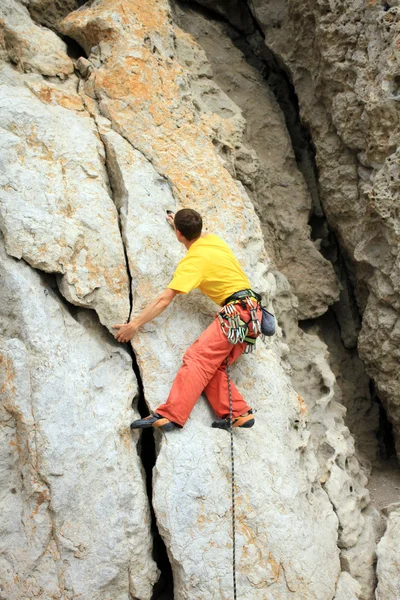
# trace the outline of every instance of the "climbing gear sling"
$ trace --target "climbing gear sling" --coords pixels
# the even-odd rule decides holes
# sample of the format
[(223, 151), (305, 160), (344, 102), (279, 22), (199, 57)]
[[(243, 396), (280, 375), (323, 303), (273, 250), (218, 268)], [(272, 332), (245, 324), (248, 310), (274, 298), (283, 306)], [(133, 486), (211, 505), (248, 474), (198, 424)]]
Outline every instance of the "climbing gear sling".
[[(251, 290), (243, 290), (232, 295), (226, 299), (221, 309), (217, 314), (219, 319), (222, 331), (230, 343), (234, 344), (241, 343), (246, 343), (245, 353), (252, 352), (255, 347), (256, 339), (261, 332), (261, 323), (257, 317), (257, 310), (260, 306), (261, 297)], [(241, 319), (236, 307), (237, 303), (249, 310), (250, 318), (247, 322)], [(249, 335), (249, 326), (251, 322), (253, 335)]]
[(237, 600), (236, 573), (236, 534), (235, 511), (235, 480), (234, 457), (233, 432), (232, 423), (232, 397), (230, 376), (229, 367), (229, 361), (227, 356), (226, 361), (226, 370), (228, 382), (229, 404), (229, 424), (230, 438), (231, 460), (231, 507), (232, 537), (232, 565), (233, 587), (233, 596), (234, 600)]
[[(246, 353), (254, 351), (255, 346), (255, 338), (261, 333), (264, 340), (264, 336), (271, 336), (275, 334), (276, 327), (274, 315), (261, 305), (262, 298), (259, 294), (250, 289), (238, 291), (227, 298), (218, 314), (221, 326), (223, 332), (231, 343), (246, 342), (248, 345), (245, 351)], [(250, 309), (250, 320), (246, 322), (240, 319), (235, 308), (237, 304)], [(256, 337), (247, 335), (249, 323), (252, 323), (253, 331)], [(261, 322), (257, 318), (257, 308), (261, 308)]]

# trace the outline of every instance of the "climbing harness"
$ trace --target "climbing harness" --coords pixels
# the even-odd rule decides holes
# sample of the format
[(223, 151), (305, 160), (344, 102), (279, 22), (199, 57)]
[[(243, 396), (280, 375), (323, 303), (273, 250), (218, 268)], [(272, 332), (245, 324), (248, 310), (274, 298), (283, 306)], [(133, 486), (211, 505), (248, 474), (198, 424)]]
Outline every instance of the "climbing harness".
[(229, 428), (230, 436), (231, 458), (231, 507), (232, 511), (231, 515), (232, 523), (232, 564), (233, 586), (233, 596), (234, 600), (237, 600), (236, 575), (236, 535), (235, 512), (235, 480), (234, 457), (233, 432), (232, 422), (233, 418), (232, 397), (231, 384), (229, 368), (229, 361), (227, 356), (226, 361), (226, 369), (228, 382), (229, 402)]
[[(248, 295), (240, 296), (241, 292), (235, 294), (228, 298), (218, 313), (218, 316), (222, 331), (230, 343), (234, 344), (246, 342), (246, 346), (245, 353), (252, 352), (255, 348), (256, 339), (261, 332), (261, 324), (257, 317), (257, 309), (259, 305), (258, 295), (251, 291), (243, 290)], [(238, 304), (249, 309), (250, 318), (247, 322), (242, 320), (236, 306)], [(250, 322), (252, 326), (253, 335), (248, 335)]]

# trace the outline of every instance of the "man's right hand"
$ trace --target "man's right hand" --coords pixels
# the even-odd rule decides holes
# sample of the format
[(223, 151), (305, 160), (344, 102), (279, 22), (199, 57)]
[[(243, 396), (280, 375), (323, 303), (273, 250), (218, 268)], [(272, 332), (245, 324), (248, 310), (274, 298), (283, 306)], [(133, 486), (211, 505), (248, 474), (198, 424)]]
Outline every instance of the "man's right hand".
[(118, 332), (114, 336), (116, 340), (120, 342), (125, 343), (131, 340), (137, 329), (137, 328), (132, 322), (125, 324), (117, 324), (113, 325), (113, 329), (118, 329)]
[(171, 211), (167, 211), (167, 214), (166, 219), (169, 224), (173, 227), (174, 227), (174, 220), (175, 214)]

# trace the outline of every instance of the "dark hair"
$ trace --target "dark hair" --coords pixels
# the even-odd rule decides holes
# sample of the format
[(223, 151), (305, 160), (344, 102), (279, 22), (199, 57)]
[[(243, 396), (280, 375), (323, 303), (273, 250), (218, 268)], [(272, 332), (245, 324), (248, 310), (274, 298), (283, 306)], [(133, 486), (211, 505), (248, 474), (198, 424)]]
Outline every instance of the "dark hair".
[(196, 211), (192, 209), (186, 208), (178, 211), (175, 215), (174, 220), (175, 228), (189, 241), (199, 237), (202, 231), (202, 218), (200, 214)]

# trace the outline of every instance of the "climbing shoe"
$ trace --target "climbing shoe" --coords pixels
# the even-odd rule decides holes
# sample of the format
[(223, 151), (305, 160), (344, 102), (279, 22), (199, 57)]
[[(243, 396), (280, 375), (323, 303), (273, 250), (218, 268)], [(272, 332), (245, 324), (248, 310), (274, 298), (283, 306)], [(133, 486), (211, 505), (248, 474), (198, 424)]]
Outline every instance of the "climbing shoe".
[(176, 428), (177, 426), (166, 418), (161, 415), (157, 413), (153, 413), (147, 417), (140, 419), (136, 420), (130, 424), (130, 429), (140, 429), (152, 427), (159, 428), (165, 431), (170, 431)]
[[(232, 418), (232, 428), (238, 427), (249, 428), (253, 426), (255, 422), (254, 415), (252, 409), (246, 413), (237, 417)], [(212, 424), (212, 428), (218, 428), (222, 429), (229, 430), (229, 417), (224, 418), (219, 418), (215, 420)]]

